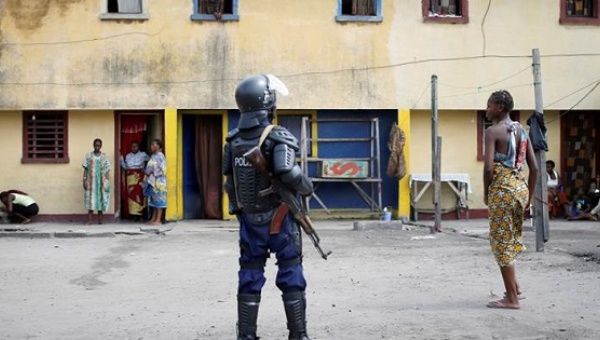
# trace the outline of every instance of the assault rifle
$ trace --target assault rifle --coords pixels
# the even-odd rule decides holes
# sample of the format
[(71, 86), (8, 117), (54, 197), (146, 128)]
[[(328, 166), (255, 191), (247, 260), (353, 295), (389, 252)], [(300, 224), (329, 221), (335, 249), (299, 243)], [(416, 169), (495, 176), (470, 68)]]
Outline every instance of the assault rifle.
[(283, 202), (287, 204), (294, 218), (300, 225), (304, 231), (310, 238), (314, 246), (322, 258), (326, 260), (332, 252), (330, 251), (325, 252), (320, 245), (320, 239), (314, 228), (311, 220), (304, 210), (297, 196), (289, 189), (269, 172), (266, 160), (261, 152), (259, 147), (254, 147), (243, 155), (246, 160), (262, 174), (271, 178), (271, 186), (268, 188), (259, 192), (259, 198), (273, 193), (278, 194)]

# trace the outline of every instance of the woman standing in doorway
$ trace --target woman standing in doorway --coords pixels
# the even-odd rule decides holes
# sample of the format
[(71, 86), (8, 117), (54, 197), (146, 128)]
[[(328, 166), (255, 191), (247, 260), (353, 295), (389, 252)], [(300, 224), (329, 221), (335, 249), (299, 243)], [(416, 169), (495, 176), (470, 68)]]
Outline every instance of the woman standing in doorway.
[(150, 159), (147, 164), (145, 172), (146, 173), (144, 194), (148, 199), (148, 204), (153, 210), (152, 216), (149, 222), (150, 224), (159, 225), (162, 220), (164, 210), (167, 205), (166, 201), (167, 197), (166, 168), (166, 160), (162, 151), (163, 145), (162, 141), (158, 139), (154, 139), (151, 144), (151, 150), (152, 154)]
[(128, 153), (125, 158), (121, 157), (121, 166), (125, 173), (125, 178), (127, 206), (126, 212), (128, 216), (133, 216), (138, 222), (142, 215), (144, 207), (143, 182), (145, 173), (144, 170), (145, 165), (149, 158), (145, 151), (140, 151), (139, 142), (135, 141), (131, 145), (131, 152)]
[(97, 220), (98, 224), (102, 224), (103, 213), (107, 210), (110, 200), (110, 172), (111, 166), (110, 162), (105, 154), (101, 152), (102, 144), (102, 139), (95, 139), (93, 143), (94, 150), (86, 154), (82, 165), (84, 169), (83, 173), (84, 205), (88, 212), (88, 224), (91, 224), (94, 212), (97, 212)]
[[(484, 200), (489, 209), (490, 236), (489, 237), (492, 251), (500, 268), (506, 291), (504, 298), (500, 300), (490, 302), (487, 306), (491, 308), (519, 309), (519, 301), (520, 289), (516, 276), (515, 265), (516, 257), (524, 248), (522, 241), (522, 228), (525, 210), (529, 209), (539, 169), (534, 156), (534, 152), (526, 132), (520, 123), (511, 120), (509, 115), (514, 105), (512, 97), (508, 91), (495, 91), (490, 97), (487, 104), (486, 117), (495, 123), (486, 130), (485, 137), (484, 196)], [(526, 182), (521, 172), (525, 161), (529, 168), (529, 178)]]

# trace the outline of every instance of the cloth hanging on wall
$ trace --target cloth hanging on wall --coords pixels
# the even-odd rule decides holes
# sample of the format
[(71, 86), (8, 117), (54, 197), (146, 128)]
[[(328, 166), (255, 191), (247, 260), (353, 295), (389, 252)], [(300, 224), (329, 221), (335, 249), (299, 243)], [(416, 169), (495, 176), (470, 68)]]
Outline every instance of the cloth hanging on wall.
[(390, 156), (388, 162), (387, 175), (391, 177), (396, 177), (401, 180), (406, 174), (406, 167), (404, 155), (403, 151), (405, 143), (405, 135), (401, 128), (395, 123), (391, 128), (387, 145), (390, 151)]
[(352, 13), (353, 15), (366, 16), (371, 16), (376, 15), (375, 10), (375, 0), (353, 0)]
[(221, 150), (222, 148), (221, 122), (220, 117), (205, 116), (197, 118), (196, 123), (196, 174), (202, 196), (202, 202), (203, 218), (214, 219), (219, 219), (223, 218), (221, 206), (222, 182), (221, 166), (222, 160)]
[(223, 14), (224, 10), (224, 0), (201, 0), (200, 7), (201, 5), (200, 12), (206, 14), (211, 14), (215, 16), (215, 18), (220, 20)]
[(118, 7), (119, 13), (136, 14), (142, 13), (142, 11), (141, 0), (118, 0)]
[(546, 132), (547, 130), (545, 125), (544, 118), (543, 114), (539, 112), (534, 112), (527, 121), (527, 123), (530, 127), (529, 135), (533, 148), (537, 151), (541, 150), (548, 151), (548, 145), (546, 139)]

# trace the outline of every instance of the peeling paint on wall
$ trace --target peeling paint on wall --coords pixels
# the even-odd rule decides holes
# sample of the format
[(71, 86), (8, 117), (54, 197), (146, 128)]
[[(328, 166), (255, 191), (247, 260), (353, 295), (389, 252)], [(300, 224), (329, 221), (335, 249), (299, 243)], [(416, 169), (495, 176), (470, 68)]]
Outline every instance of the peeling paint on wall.
[(146, 61), (145, 70), (145, 80), (157, 88), (163, 95), (167, 95), (171, 90), (171, 85), (167, 83), (171, 80), (171, 75), (178, 66), (174, 61), (174, 57), (171, 51), (175, 48), (166, 44), (162, 43), (159, 48), (155, 53), (150, 53), (150, 58)]
[(34, 30), (39, 29), (42, 25), (43, 20), (48, 13), (51, 6), (58, 6), (61, 13), (67, 10), (67, 7), (71, 4), (86, 0), (6, 0), (6, 5), (9, 13), (14, 20), (16, 28), (24, 30)]

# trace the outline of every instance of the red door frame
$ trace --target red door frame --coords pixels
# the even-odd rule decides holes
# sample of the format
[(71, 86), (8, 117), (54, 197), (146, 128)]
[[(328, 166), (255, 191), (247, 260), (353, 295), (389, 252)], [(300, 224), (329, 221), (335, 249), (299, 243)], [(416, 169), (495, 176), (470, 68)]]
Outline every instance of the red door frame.
[[(559, 114), (560, 134), (560, 170), (559, 174), (560, 178), (564, 178), (566, 166), (566, 156), (565, 139), (567, 135), (566, 118), (560, 110)], [(545, 170), (545, 164), (539, 166), (543, 168)]]
[(114, 193), (115, 215), (115, 219), (121, 219), (121, 178), (120, 155), (121, 131), (121, 116), (126, 115), (158, 116), (162, 121), (162, 125), (163, 129), (162, 134), (164, 141), (164, 110), (114, 110), (115, 127), (114, 164), (115, 171), (114, 180)]

